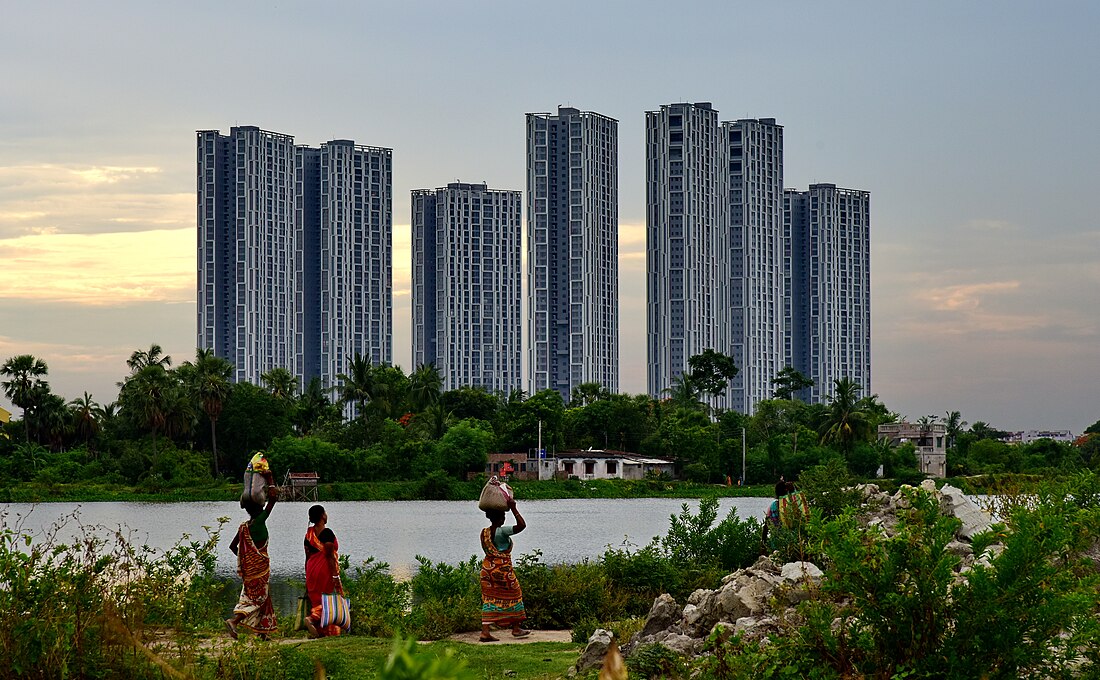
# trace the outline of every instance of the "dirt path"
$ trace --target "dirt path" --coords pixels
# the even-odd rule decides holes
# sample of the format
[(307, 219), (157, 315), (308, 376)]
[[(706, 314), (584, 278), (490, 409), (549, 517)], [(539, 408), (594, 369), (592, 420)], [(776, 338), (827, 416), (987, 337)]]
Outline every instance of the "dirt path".
[(571, 642), (571, 630), (532, 630), (529, 636), (522, 638), (514, 638), (507, 629), (493, 632), (494, 637), (498, 638), (498, 642), (486, 643), (480, 643), (479, 639), (480, 635), (479, 631), (451, 635), (447, 640), (465, 643), (494, 645), (507, 644), (522, 644), (536, 642)]

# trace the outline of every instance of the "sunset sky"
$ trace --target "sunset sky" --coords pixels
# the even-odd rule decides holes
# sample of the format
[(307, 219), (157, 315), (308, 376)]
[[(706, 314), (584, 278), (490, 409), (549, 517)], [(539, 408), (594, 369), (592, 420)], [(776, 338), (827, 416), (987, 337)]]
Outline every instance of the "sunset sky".
[(1068, 429), (1079, 432), (1100, 418), (1100, 219), (1092, 199), (1100, 186), (1100, 2), (773, 2), (501, 2), (188, 2), (25, 2), (6, 5), (0, 27), (0, 360), (27, 352), (47, 361), (52, 389), (69, 399), (88, 391), (100, 403), (114, 400), (130, 352), (159, 342), (177, 363), (193, 357), (195, 338), (195, 130), (255, 124), (313, 146), (336, 137), (394, 149), (394, 362), (410, 371), (409, 191), (460, 180), (524, 190), (524, 114), (569, 105), (619, 119), (621, 388), (631, 394), (645, 391), (645, 259), (644, 112), (677, 101), (711, 101), (723, 119), (774, 117), (785, 129), (785, 186), (803, 189), (818, 181), (872, 192), (872, 392), (909, 419), (954, 410), (1002, 429)]

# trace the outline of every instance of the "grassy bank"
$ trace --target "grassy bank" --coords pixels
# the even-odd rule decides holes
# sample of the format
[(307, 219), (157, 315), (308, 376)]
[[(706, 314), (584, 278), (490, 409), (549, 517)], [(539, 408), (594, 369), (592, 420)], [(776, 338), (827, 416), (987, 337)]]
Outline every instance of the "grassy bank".
[[(420, 643), (398, 655), (397, 667), (406, 672), (388, 673), (384, 677), (407, 677), (424, 678), (435, 677), (485, 679), (521, 678), (535, 680), (548, 680), (566, 677), (567, 672), (576, 662), (584, 646), (570, 643), (541, 642), (528, 644), (478, 645), (442, 641), (430, 643)], [(332, 680), (381, 677), (388, 658), (394, 650), (394, 642), (388, 639), (353, 636), (281, 644), (240, 642), (227, 649), (218, 662), (221, 669), (250, 665), (258, 661), (273, 667), (280, 667), (285, 678), (314, 677), (315, 663), (324, 667), (326, 677)], [(423, 672), (437, 664), (433, 672)]]
[[(514, 481), (512, 485), (519, 500), (533, 500), (588, 498), (701, 498), (705, 496), (732, 497), (768, 497), (773, 492), (769, 486), (730, 487), (674, 481), (644, 480), (551, 480), (547, 481)], [(0, 487), (0, 502), (171, 502), (236, 501), (240, 496), (240, 483), (228, 482), (195, 487), (167, 488), (90, 483), (45, 485), (31, 482)], [(342, 482), (319, 485), (319, 501), (477, 500), (484, 481), (441, 481), (438, 476), (423, 480), (380, 482)]]

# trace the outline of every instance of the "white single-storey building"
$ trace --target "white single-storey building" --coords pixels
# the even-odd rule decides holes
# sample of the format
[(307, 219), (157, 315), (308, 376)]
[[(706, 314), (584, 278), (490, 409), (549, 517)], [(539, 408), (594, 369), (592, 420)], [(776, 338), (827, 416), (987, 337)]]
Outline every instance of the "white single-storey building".
[(675, 463), (668, 460), (648, 457), (627, 452), (588, 449), (576, 451), (559, 451), (553, 456), (539, 460), (539, 479), (564, 478), (576, 477), (580, 479), (643, 479), (650, 471), (672, 476)]

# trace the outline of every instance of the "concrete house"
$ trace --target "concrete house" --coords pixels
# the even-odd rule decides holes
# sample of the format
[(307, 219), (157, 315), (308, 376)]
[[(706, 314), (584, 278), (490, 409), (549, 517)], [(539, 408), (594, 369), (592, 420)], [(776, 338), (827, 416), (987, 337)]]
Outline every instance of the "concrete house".
[(946, 425), (942, 423), (933, 423), (925, 427), (907, 422), (881, 424), (878, 428), (878, 439), (888, 439), (892, 448), (908, 442), (915, 444), (919, 467), (922, 473), (935, 477), (946, 477)]

